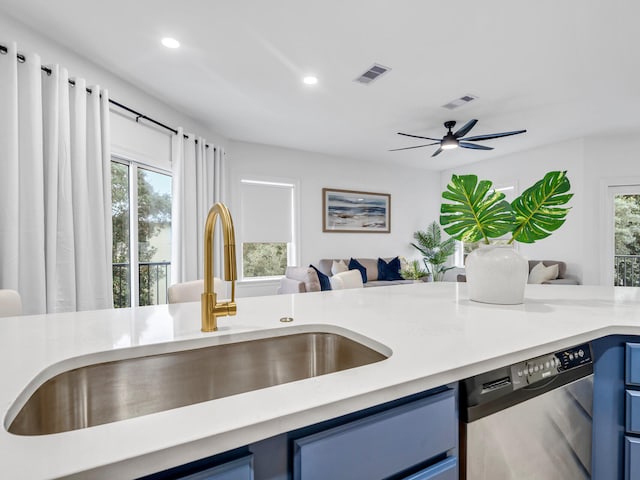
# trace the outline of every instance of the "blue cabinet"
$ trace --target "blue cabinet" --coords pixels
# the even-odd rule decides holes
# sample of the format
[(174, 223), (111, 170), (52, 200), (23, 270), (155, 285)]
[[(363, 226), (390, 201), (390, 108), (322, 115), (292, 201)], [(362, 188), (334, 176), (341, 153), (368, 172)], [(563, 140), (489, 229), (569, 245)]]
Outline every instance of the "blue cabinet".
[(624, 335), (614, 335), (601, 338), (592, 342), (594, 357), (594, 388), (592, 454), (592, 480), (640, 480), (640, 476), (631, 469), (633, 463), (626, 452), (630, 452), (627, 439), (634, 437), (638, 422), (638, 410), (635, 396), (636, 390), (640, 390), (635, 384), (640, 368), (640, 359), (638, 346), (640, 338), (636, 336)]
[[(360, 479), (373, 480), (387, 478), (440, 456), (444, 457), (457, 446), (457, 420), (454, 390), (446, 390), (434, 395), (310, 435), (294, 440), (293, 480)], [(457, 464), (455, 458), (437, 467), (427, 468), (406, 478), (418, 480), (431, 479), (445, 480), (457, 478)]]
[(625, 398), (625, 428), (627, 436), (625, 438), (625, 480), (640, 480), (640, 438), (633, 436), (640, 434), (640, 391), (634, 389), (640, 387), (640, 343), (627, 343), (625, 351), (625, 381), (626, 385)]
[(627, 389), (625, 393), (625, 406), (626, 431), (629, 433), (640, 434), (640, 391), (632, 390)]
[(268, 438), (237, 449), (151, 475), (138, 480), (368, 480), (392, 478), (396, 480), (458, 480), (457, 448), (458, 442), (457, 385), (451, 384), (346, 415)]
[(254, 480), (254, 465), (253, 467), (254, 456), (245, 449), (237, 449), (235, 450), (195, 461), (190, 463), (178, 466), (137, 479), (139, 480)]
[(633, 437), (625, 437), (625, 480), (631, 480), (640, 479), (640, 439)]
[(219, 465), (184, 477), (180, 477), (180, 480), (253, 480), (252, 455), (248, 455), (242, 458)]
[(625, 357), (625, 379), (627, 385), (640, 386), (640, 344), (636, 343), (627, 343)]
[(410, 476), (404, 478), (403, 480), (458, 480), (457, 457), (450, 457), (442, 461)]

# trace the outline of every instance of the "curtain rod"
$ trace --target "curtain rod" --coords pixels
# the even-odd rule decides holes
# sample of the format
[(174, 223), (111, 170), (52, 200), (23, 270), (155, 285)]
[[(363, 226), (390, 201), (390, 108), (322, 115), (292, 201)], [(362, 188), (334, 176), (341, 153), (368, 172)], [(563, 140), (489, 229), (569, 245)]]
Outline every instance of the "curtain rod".
[[(141, 118), (169, 131), (174, 134), (178, 134), (178, 130), (145, 115), (129, 107), (110, 98), (108, 102), (129, 112), (136, 116), (135, 122), (138, 122)], [(22, 54), (18, 52), (17, 55), (17, 61), (20, 63), (26, 63), (26, 57)], [(52, 75), (52, 70), (44, 65), (41, 65), (40, 69), (49, 75)], [(0, 54), (7, 54), (8, 50), (6, 46), (0, 44)], [(75, 81), (70, 78), (68, 81), (70, 85), (75, 87), (76, 85)], [(92, 91), (88, 86), (85, 91), (91, 95)], [(183, 138), (188, 138), (189, 135), (183, 134)], [(210, 144), (205, 144), (205, 148), (209, 148)], [(197, 144), (199, 140), (195, 139), (195, 143)]]

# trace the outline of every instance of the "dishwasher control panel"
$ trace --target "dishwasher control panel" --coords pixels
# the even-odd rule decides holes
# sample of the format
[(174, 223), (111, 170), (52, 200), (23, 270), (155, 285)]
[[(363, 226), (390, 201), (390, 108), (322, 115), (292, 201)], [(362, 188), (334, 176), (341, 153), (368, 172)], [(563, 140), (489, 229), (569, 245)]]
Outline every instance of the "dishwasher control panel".
[(511, 366), (511, 379), (514, 390), (554, 376), (566, 371), (592, 362), (592, 356), (591, 349), (589, 344), (583, 344), (564, 350), (520, 362)]

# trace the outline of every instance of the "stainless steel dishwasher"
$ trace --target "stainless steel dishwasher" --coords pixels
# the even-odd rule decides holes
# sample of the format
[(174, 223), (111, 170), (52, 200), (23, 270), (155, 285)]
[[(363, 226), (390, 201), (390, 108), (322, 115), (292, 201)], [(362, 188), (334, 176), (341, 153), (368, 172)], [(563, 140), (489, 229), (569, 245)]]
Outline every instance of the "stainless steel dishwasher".
[(592, 407), (593, 401), (593, 364), (590, 344), (582, 344), (571, 348), (547, 354), (469, 378), (461, 382), (460, 400), (461, 404), (461, 480), (578, 480), (591, 478)]

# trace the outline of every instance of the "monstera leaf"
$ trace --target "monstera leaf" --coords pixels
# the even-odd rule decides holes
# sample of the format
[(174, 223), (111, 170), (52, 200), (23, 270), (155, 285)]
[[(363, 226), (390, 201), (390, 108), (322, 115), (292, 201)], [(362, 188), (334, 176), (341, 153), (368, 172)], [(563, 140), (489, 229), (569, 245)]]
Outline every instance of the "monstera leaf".
[(510, 244), (515, 240), (524, 243), (532, 243), (550, 236), (552, 232), (558, 229), (565, 221), (569, 208), (560, 208), (572, 198), (573, 194), (569, 193), (570, 183), (565, 171), (554, 171), (548, 173), (540, 180), (526, 190), (512, 202), (511, 206), (515, 214), (517, 226), (513, 231), (513, 235)]
[(446, 233), (455, 238), (464, 242), (476, 242), (481, 240), (489, 244), (489, 238), (496, 238), (513, 231), (516, 227), (516, 218), (509, 203), (504, 200), (505, 194), (491, 190), (492, 182), (485, 180), (478, 182), (477, 175), (453, 175), (446, 191), (442, 192), (442, 197), (454, 203), (442, 203), (440, 221)]

